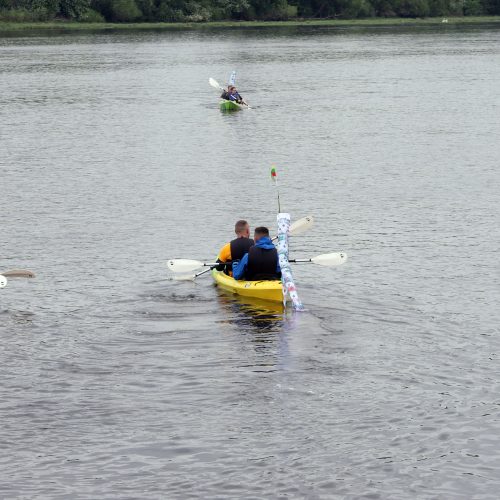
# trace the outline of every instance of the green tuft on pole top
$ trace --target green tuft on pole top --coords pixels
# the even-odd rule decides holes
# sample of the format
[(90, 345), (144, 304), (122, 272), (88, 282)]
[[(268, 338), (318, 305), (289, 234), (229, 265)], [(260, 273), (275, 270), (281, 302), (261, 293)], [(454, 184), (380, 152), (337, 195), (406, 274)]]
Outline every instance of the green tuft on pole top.
[(277, 181), (277, 172), (275, 167), (273, 166), (271, 169), (271, 176), (272, 180)]

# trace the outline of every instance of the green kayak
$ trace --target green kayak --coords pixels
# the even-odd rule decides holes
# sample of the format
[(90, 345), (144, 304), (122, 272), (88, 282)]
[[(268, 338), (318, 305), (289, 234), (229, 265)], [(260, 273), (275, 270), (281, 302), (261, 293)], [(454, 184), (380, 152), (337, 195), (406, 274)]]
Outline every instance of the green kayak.
[(221, 100), (220, 103), (220, 110), (223, 111), (235, 111), (240, 110), (244, 108), (244, 106), (237, 103), (233, 101), (225, 100)]

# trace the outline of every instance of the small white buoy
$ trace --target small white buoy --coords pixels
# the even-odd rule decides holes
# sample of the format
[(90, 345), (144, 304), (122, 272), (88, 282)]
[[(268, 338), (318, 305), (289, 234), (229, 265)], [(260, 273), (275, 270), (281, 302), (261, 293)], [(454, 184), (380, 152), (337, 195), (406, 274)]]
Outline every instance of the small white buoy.
[(1, 275), (0, 276), (0, 288), (4, 288), (7, 284), (7, 278), (5, 276)]

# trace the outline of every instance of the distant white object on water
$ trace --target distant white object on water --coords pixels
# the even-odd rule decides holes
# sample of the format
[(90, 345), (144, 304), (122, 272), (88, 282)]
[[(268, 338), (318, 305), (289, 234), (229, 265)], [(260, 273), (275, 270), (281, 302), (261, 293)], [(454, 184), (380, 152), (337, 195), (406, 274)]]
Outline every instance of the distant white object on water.
[(448, 19), (447, 18), (443, 18), (441, 22), (444, 23), (448, 23)]
[(7, 278), (5, 276), (1, 275), (0, 276), (0, 288), (4, 288), (7, 284)]

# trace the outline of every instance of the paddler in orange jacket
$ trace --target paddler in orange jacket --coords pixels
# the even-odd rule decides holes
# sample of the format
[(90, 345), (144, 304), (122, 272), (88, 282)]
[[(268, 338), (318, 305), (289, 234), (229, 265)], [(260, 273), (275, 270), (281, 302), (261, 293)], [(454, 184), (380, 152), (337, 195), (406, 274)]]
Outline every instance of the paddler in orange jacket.
[(232, 275), (231, 265), (232, 261), (240, 261), (243, 257), (254, 244), (254, 240), (250, 238), (250, 228), (248, 222), (245, 220), (238, 220), (235, 225), (235, 232), (237, 237), (222, 247), (216, 260), (222, 264), (216, 268), (218, 271), (224, 270), (227, 274)]

